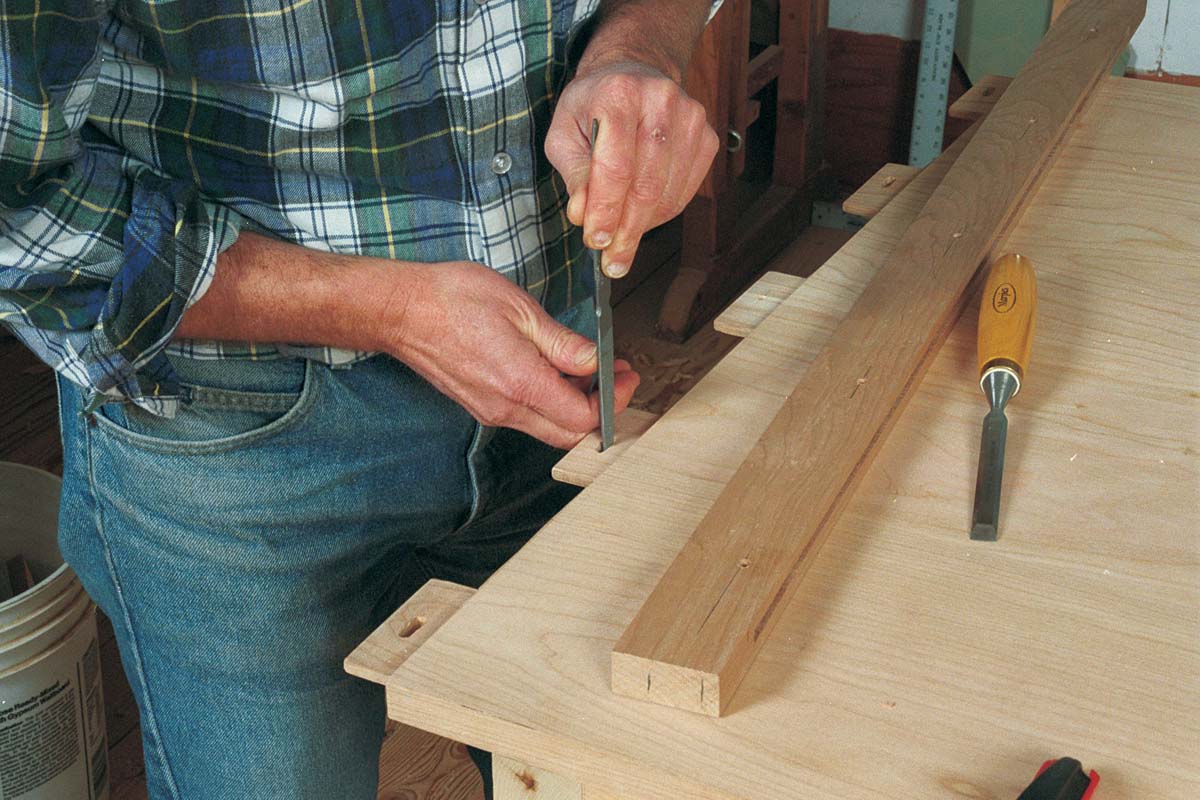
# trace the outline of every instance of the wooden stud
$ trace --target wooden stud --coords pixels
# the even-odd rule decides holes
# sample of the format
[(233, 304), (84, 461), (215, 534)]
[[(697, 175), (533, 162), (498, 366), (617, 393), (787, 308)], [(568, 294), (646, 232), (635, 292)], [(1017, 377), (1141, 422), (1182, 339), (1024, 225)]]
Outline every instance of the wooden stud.
[(847, 501), (961, 311), (983, 257), (1018, 218), (1052, 161), (1058, 144), (1095, 85), (1123, 49), (1144, 14), (1144, 0), (1076, 0), (1049, 31), (1015, 80), (978, 130), (791, 395), (617, 643), (612, 654), (612, 687), (616, 693), (715, 716), (725, 712), (735, 691)]
[(352, 675), (384, 685), (399, 666), (426, 641), (475, 593), (475, 589), (439, 579), (430, 579), (381, 625), (347, 656), (344, 662), (344, 670)]
[(985, 75), (949, 106), (948, 116), (952, 118), (973, 121), (983, 117), (989, 112), (1006, 90), (1013, 79), (1005, 76), (993, 75)]
[(820, 152), (821, 117), (823, 105), (825, 52), (828, 38), (828, 0), (786, 0), (779, 4), (779, 44), (784, 49), (777, 91), (777, 105), (773, 183), (801, 188), (815, 172)]
[(888, 163), (883, 166), (862, 186), (843, 202), (843, 212), (869, 219), (873, 217), (919, 173), (919, 169), (915, 166), (893, 163)]

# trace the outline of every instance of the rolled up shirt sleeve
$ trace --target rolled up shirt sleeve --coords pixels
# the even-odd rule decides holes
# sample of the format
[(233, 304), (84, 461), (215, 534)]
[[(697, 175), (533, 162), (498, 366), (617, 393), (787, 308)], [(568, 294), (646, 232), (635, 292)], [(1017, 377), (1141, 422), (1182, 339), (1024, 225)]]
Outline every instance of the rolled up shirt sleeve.
[(52, 368), (90, 392), (93, 406), (110, 400), (131, 401), (157, 414), (173, 415), (181, 392), (164, 351), (186, 309), (202, 296), (213, 278), (217, 256), (237, 238), (237, 224), (226, 209), (200, 196), (192, 182), (168, 177), (82, 135), (101, 66), (101, 5), (91, 0), (9, 0), (0, 11), (0, 321)]

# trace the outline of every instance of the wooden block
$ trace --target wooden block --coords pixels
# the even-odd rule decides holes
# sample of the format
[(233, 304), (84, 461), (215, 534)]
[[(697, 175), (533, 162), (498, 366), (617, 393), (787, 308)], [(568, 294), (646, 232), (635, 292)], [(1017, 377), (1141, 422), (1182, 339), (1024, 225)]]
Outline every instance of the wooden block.
[(982, 259), (1017, 219), (1052, 162), (1059, 142), (1094, 87), (1129, 40), (1144, 12), (1144, 0), (1078, 0), (1065, 11), (975, 134), (788, 399), (615, 646), (612, 657), (612, 687), (616, 693), (715, 716), (722, 713), (817, 552), (965, 304)]
[[(492, 754), (494, 800), (584, 800), (584, 793), (579, 783), (545, 770), (538, 769), (520, 761)], [(589, 792), (587, 798), (591, 800), (594, 795)]]
[(397, 668), (426, 641), (475, 593), (475, 589), (439, 579), (431, 579), (425, 584), (353, 651), (345, 659), (344, 668), (349, 674), (384, 685)]
[(764, 274), (713, 320), (713, 327), (720, 332), (739, 337), (745, 337), (805, 281), (802, 277), (774, 271), (769, 271)]
[(747, 73), (747, 96), (752, 96), (778, 77), (783, 59), (783, 48), (776, 43), (768, 46), (750, 61)]
[(1014, 79), (1005, 76), (991, 75), (985, 75), (959, 98), (949, 106), (948, 115), (952, 118), (974, 121), (986, 115), (993, 107)]
[(844, 201), (842, 208), (847, 214), (851, 214), (869, 219), (873, 217), (906, 186), (920, 172), (917, 167), (889, 162), (883, 166), (865, 183)]
[(598, 432), (592, 432), (568, 452), (552, 467), (551, 474), (555, 480), (581, 487), (586, 487), (631, 446), (658, 419), (659, 415), (633, 408), (628, 408), (615, 418), (613, 444), (603, 452), (599, 451), (600, 437)]

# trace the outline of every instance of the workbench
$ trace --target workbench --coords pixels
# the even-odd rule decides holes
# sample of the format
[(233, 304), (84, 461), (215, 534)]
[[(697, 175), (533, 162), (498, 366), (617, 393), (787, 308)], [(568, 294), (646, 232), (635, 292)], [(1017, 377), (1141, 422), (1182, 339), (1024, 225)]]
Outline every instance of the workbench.
[(1200, 798), (1200, 89), (1113, 78), (1097, 87), (1021, 219), (1001, 247), (1031, 257), (1040, 283), (1037, 334), (1028, 376), (1011, 407), (1000, 540), (991, 544), (967, 539), (980, 423), (987, 407), (977, 384), (974, 310), (959, 319), (758, 656), (724, 716), (714, 718), (618, 696), (609, 688), (612, 647), (782, 404), (791, 388), (945, 172), (953, 152), (922, 171), (823, 267), (785, 296), (699, 384), (598, 474), (588, 487), (477, 592), (432, 584), (351, 658), (386, 686), (390, 718), (497, 753), (497, 797), (633, 800), (820, 798), (1016, 798), (1044, 760), (1070, 754), (1103, 776), (1096, 798)]

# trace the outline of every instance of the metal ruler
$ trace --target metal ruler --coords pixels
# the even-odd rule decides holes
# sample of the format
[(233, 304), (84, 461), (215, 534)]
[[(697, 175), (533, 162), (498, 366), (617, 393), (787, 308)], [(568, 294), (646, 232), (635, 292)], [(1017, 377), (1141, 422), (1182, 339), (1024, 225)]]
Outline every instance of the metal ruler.
[(953, 64), (958, 0), (926, 0), (909, 157), (909, 165), (923, 167), (931, 162), (941, 153), (942, 149), (949, 83)]

